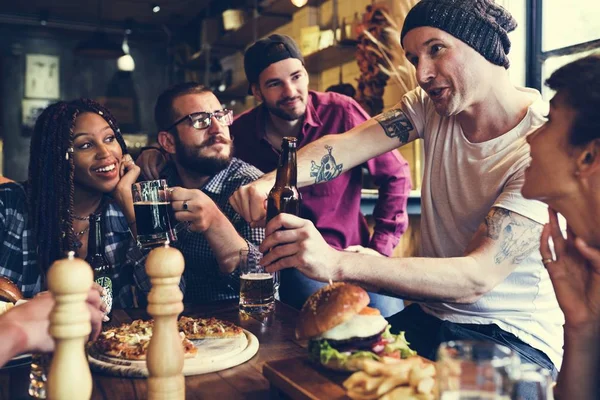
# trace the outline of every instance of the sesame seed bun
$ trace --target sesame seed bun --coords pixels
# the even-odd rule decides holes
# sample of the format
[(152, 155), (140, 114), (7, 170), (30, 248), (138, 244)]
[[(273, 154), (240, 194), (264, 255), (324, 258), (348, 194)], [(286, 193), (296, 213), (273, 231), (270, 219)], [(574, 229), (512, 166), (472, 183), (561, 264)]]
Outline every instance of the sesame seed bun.
[(2, 300), (14, 303), (19, 300), (23, 298), (23, 295), (20, 289), (9, 279), (5, 277), (0, 277), (0, 300)]
[(334, 284), (323, 287), (309, 297), (301, 309), (296, 328), (296, 337), (299, 339), (307, 339), (315, 337), (349, 320), (366, 308), (370, 301), (368, 294), (365, 290), (360, 287), (351, 284), (341, 283), (334, 283)]

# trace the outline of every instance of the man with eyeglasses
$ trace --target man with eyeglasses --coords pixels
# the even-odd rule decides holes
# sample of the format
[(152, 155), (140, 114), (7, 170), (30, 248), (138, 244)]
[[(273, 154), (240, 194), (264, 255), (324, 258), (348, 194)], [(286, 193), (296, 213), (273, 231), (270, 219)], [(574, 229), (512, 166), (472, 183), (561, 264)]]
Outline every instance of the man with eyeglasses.
[(173, 86), (160, 94), (155, 107), (155, 120), (159, 130), (158, 141), (161, 147), (170, 157), (161, 175), (173, 189), (172, 204), (176, 220), (185, 223), (187, 229), (178, 229), (178, 239), (174, 244), (182, 253), (185, 259), (186, 291), (184, 301), (200, 303), (237, 298), (239, 294), (239, 277), (237, 270), (239, 250), (247, 248), (258, 255), (257, 247), (264, 238), (264, 229), (253, 228), (236, 213), (228, 202), (230, 195), (239, 187), (255, 180), (262, 174), (258, 169), (238, 159), (232, 157), (233, 145), (229, 130), (233, 117), (231, 110), (222, 109), (220, 102), (210, 90), (194, 81)]

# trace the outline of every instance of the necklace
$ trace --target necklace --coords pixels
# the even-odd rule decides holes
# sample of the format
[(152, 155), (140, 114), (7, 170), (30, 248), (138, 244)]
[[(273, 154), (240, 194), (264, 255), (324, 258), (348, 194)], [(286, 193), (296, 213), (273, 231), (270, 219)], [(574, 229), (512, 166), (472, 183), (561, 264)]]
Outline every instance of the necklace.
[(75, 219), (82, 221), (88, 221), (90, 217), (89, 216), (85, 217), (78, 216), (71, 212), (68, 213)]
[(73, 234), (77, 237), (79, 237), (86, 233), (89, 229), (89, 226), (84, 229), (78, 232), (73, 231)]

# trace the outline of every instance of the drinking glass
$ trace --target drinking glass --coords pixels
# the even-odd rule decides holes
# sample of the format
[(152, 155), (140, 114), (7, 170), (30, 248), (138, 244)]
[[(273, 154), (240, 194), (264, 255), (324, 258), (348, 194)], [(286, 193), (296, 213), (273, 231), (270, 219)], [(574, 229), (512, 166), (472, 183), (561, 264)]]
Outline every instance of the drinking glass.
[(441, 400), (510, 399), (512, 381), (510, 377), (520, 364), (520, 357), (509, 348), (492, 342), (482, 341), (449, 341), (441, 344), (438, 350), (437, 373), (439, 396)]
[(32, 359), (29, 376), (29, 382), (28, 393), (32, 398), (41, 399), (46, 399), (47, 393), (47, 372), (49, 371), (50, 361), (50, 355), (39, 353), (32, 354)]
[(512, 387), (511, 400), (553, 400), (553, 382), (550, 372), (537, 364), (524, 363), (516, 370), (512, 377)]
[(278, 287), (278, 273), (268, 273), (259, 263), (262, 257), (261, 253), (251, 251), (244, 249), (239, 252), (240, 293), (239, 303), (240, 310), (249, 314), (262, 315), (273, 311), (275, 298)]
[(176, 240), (176, 234), (172, 227), (171, 220), (173, 217), (173, 212), (171, 204), (170, 193), (165, 179), (139, 182), (132, 185), (133, 199), (135, 213), (136, 217), (137, 235), (138, 241), (142, 247), (155, 247), (163, 244), (172, 242)]

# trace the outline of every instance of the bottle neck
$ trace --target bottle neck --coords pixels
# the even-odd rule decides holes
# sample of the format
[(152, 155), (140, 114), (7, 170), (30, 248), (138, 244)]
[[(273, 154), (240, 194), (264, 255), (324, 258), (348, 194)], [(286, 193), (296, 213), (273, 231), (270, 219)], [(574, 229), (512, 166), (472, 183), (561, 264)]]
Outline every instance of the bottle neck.
[(90, 225), (88, 245), (88, 255), (92, 256), (101, 255), (102, 253), (102, 247), (103, 237), (102, 232), (101, 219), (99, 215), (90, 215)]
[(284, 142), (276, 177), (276, 181), (275, 185), (279, 187), (292, 186), (297, 186), (297, 168), (296, 147)]

